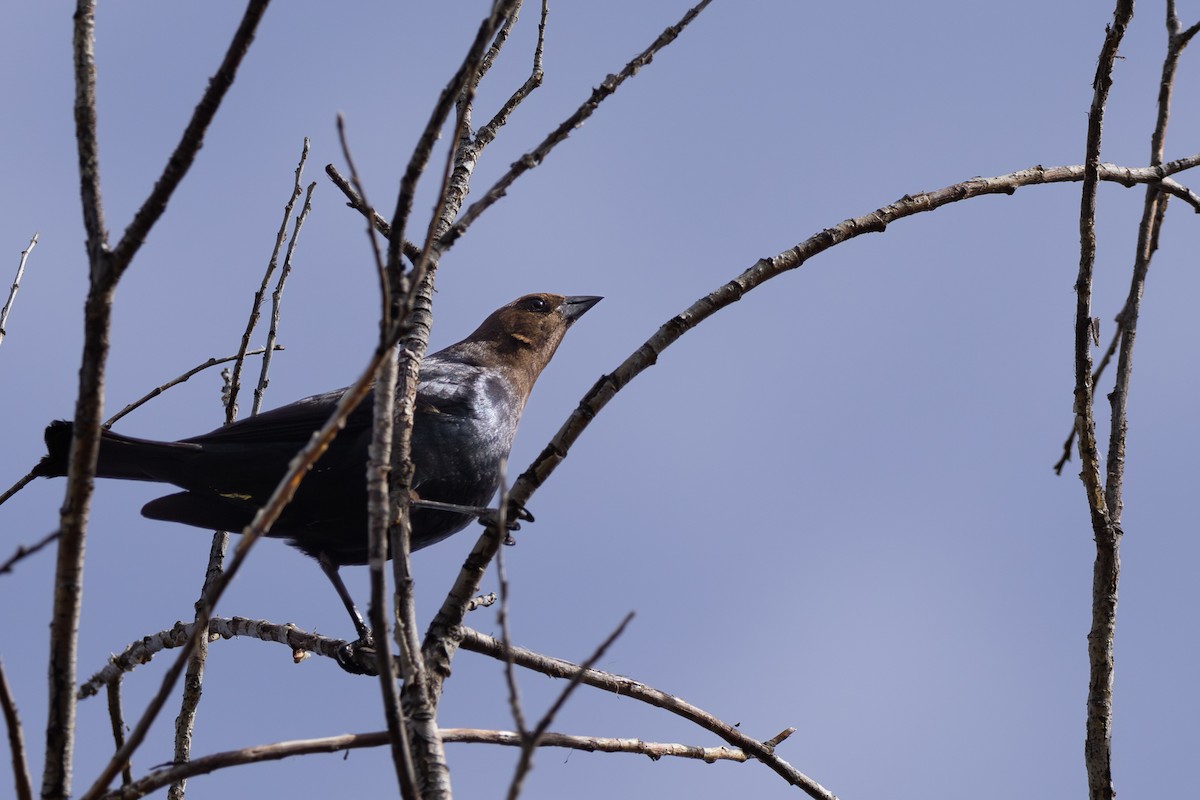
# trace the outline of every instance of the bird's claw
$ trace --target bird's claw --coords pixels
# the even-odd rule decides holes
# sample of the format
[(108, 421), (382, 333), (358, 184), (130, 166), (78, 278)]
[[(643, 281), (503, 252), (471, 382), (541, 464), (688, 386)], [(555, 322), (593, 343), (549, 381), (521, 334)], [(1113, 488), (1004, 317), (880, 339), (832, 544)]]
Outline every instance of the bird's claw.
[(377, 676), (378, 672), (376, 650), (372, 639), (369, 635), (355, 641), (346, 643), (335, 652), (335, 660), (342, 669), (351, 674)]
[[(533, 522), (535, 517), (523, 506), (514, 507), (510, 504), (504, 519), (504, 536), (502, 543), (507, 546), (513, 546), (518, 542), (511, 536), (512, 532), (521, 530), (521, 521)], [(479, 516), (478, 521), (486, 527), (495, 528), (500, 528), (500, 509), (489, 509), (486, 513)]]

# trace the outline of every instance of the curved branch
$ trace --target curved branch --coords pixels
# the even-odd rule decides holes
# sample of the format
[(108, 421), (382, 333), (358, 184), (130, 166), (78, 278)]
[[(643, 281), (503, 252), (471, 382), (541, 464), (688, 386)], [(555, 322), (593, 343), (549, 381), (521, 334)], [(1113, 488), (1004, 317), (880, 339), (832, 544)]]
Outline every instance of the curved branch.
[[(511, 502), (517, 507), (523, 506), (567, 455), (568, 450), (598, 412), (625, 386), (644, 370), (653, 365), (664, 350), (705, 319), (770, 279), (801, 266), (811, 258), (843, 242), (864, 234), (881, 232), (893, 221), (935, 210), (945, 205), (986, 195), (1011, 194), (1021, 187), (1082, 181), (1086, 172), (1083, 164), (1046, 168), (1039, 166), (995, 177), (976, 178), (929, 192), (903, 196), (900, 200), (859, 217), (848, 219), (811, 237), (776, 256), (759, 260), (740, 275), (718, 288), (663, 324), (660, 329), (612, 372), (600, 378), (531, 466), (522, 474), (513, 487)], [(1130, 168), (1109, 164), (1099, 164), (1096, 174), (1099, 178), (1126, 186), (1156, 183), (1171, 175), (1200, 165), (1200, 153), (1156, 167)]]
[[(282, 759), (297, 756), (383, 746), (387, 744), (387, 731), (347, 734), (314, 739), (287, 741), (216, 753), (151, 774), (127, 786), (104, 795), (105, 800), (136, 800), (172, 782), (230, 767)], [(744, 752), (726, 748), (714, 748), (671, 743), (646, 742), (641, 739), (582, 736), (548, 732), (539, 740), (539, 746), (564, 748), (592, 752), (630, 753), (644, 755), (656, 760), (666, 757), (702, 760), (709, 764), (718, 761), (746, 762), (753, 757)], [(523, 746), (523, 738), (519, 733), (511, 731), (458, 728), (443, 728), (438, 731), (444, 742), (488, 744), (517, 747)]]

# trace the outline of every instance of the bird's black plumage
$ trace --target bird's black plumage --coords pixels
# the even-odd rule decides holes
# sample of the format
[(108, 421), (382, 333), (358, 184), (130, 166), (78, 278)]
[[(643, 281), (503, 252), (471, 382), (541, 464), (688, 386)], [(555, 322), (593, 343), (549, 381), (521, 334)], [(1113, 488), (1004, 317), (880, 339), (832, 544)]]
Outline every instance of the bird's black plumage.
[[(486, 505), (498, 487), (500, 464), (508, 455), (528, 393), (569, 327), (601, 298), (535, 294), (520, 298), (491, 314), (471, 336), (422, 360), (412, 437), (415, 472), (413, 488), (420, 499), (469, 506)], [(146, 440), (103, 431), (97, 469), (98, 477), (168, 483), (184, 490), (149, 502), (141, 511), (147, 517), (206, 528), (239, 531), (247, 525), (286, 472), (288, 462), (328, 418), (345, 389), (310, 397), (196, 436), (172, 442)], [(369, 395), (349, 416), (345, 427), (312, 469), (267, 535), (284, 538), (309, 555), (336, 565), (365, 563), (367, 556), (366, 460), (372, 433), (373, 396)], [(413, 512), (413, 550), (435, 543), (468, 525), (470, 515), (421, 507)], [(48, 454), (38, 466), (38, 475), (65, 475), (72, 432), (69, 422), (53, 422), (46, 430)]]

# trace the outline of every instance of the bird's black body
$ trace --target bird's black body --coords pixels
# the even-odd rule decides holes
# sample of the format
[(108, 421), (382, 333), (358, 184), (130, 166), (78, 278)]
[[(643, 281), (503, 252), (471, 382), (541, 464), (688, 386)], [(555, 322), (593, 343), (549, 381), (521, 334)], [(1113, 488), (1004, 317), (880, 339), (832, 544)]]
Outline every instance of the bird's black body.
[[(470, 506), (484, 506), (496, 491), (501, 463), (508, 456), (529, 390), (570, 325), (600, 298), (528, 295), (498, 310), (465, 340), (425, 358), (421, 367), (412, 437), (415, 492), (420, 499)], [(176, 443), (138, 439), (107, 431), (103, 432), (96, 476), (173, 484), (184, 491), (153, 500), (143, 508), (144, 516), (206, 528), (241, 531), (271, 494), (286, 471), (289, 462), (331, 414), (345, 389), (310, 397)], [(346, 425), (305, 479), (267, 535), (288, 539), (303, 552), (337, 565), (367, 562), (366, 456), (372, 435), (373, 395), (369, 395), (348, 417)], [(461, 513), (419, 508), (412, 514), (414, 550), (438, 542), (466, 526), (473, 518)], [(45, 431), (49, 453), (38, 466), (39, 475), (65, 475), (72, 430), (69, 422), (55, 422)]]

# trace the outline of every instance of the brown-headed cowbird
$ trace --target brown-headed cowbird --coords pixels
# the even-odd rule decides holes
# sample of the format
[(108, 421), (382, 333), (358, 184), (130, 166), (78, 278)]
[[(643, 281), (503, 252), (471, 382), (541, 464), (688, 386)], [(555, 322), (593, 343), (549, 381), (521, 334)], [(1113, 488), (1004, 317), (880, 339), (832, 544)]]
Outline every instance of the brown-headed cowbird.
[[(422, 500), (476, 507), (486, 504), (498, 488), (501, 464), (508, 456), (526, 400), (534, 384), (571, 325), (602, 298), (541, 293), (523, 296), (493, 312), (468, 338), (424, 358), (420, 372), (412, 437), (415, 494)], [(345, 389), (309, 397), (197, 436), (173, 442), (151, 441), (103, 430), (96, 476), (167, 483), (186, 490), (153, 500), (142, 509), (143, 516), (205, 528), (241, 531), (285, 474), (289, 461), (328, 418)], [(348, 417), (346, 426), (308, 475), (267, 535), (282, 538), (322, 562), (333, 579), (338, 565), (366, 563), (368, 552), (366, 474), (368, 447), (372, 437), (373, 395), (369, 395)], [(428, 546), (466, 527), (471, 515), (419, 507), (412, 513), (412, 550)], [(47, 454), (37, 466), (37, 475), (66, 475), (72, 423), (59, 421), (46, 428)]]

